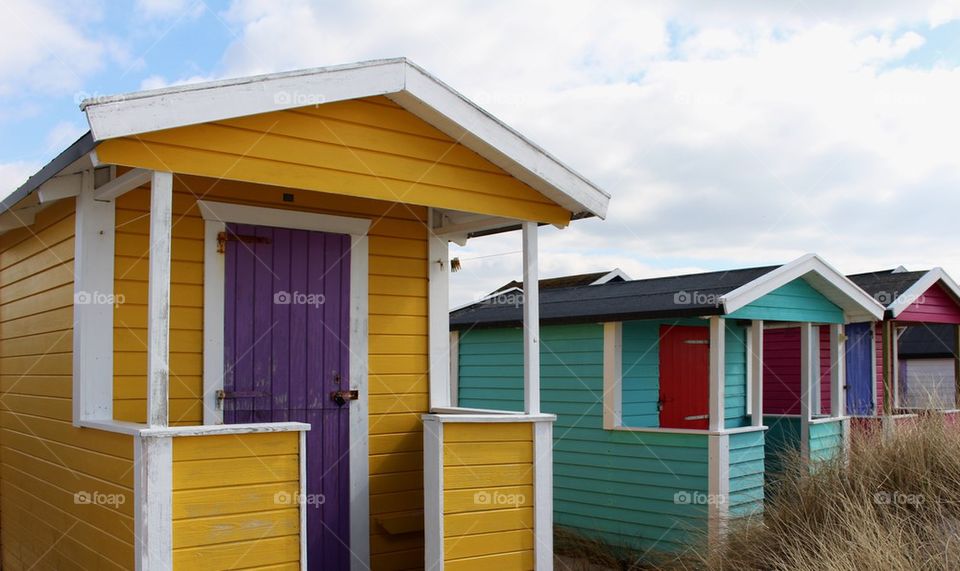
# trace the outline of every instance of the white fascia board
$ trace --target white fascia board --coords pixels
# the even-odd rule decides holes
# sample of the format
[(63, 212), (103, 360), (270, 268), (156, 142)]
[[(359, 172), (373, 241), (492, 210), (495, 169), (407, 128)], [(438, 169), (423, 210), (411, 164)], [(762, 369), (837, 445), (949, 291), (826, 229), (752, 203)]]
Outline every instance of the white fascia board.
[(386, 95), (412, 113), (455, 139), (573, 213), (589, 212), (601, 218), (606, 216), (610, 196), (536, 145), (417, 66), (404, 59), (393, 59), (203, 83), (88, 100), (81, 105), (86, 114), (96, 141), (262, 113), (380, 95)]
[(600, 278), (590, 284), (591, 285), (601, 285), (609, 282), (614, 279), (618, 278), (618, 277), (625, 281), (631, 281), (631, 279), (624, 271), (619, 268), (615, 268), (615, 269), (609, 272)]
[(720, 299), (726, 314), (730, 314), (798, 278), (806, 278), (811, 285), (831, 301), (843, 309), (849, 321), (866, 320), (882, 320), (885, 307), (835, 268), (813, 253), (807, 254), (764, 275), (724, 295)]
[(202, 83), (134, 93), (84, 101), (80, 108), (86, 113), (94, 139), (98, 141), (153, 131), (262, 113), (397, 92), (404, 88), (404, 63), (401, 58), (330, 67)]
[(935, 267), (926, 273), (904, 292), (900, 293), (898, 296), (888, 307), (893, 318), (896, 318), (913, 303), (919, 299), (925, 292), (938, 282), (942, 283), (953, 297), (960, 302), (960, 288), (954, 280), (940, 267)]

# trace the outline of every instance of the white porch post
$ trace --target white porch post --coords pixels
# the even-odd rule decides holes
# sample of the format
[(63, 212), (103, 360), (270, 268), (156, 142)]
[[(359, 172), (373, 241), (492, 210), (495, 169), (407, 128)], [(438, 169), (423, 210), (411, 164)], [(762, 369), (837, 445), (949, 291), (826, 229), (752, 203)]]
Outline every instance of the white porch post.
[(710, 337), (709, 370), (709, 431), (720, 431), (724, 429), (724, 417), (725, 351), (725, 319), (717, 316), (712, 316), (709, 321)]
[(449, 293), (449, 245), (447, 239), (436, 235), (434, 231), (442, 222), (434, 219), (438, 214), (431, 210), (431, 230), (429, 234), (429, 274), (428, 310), (429, 314), (429, 354), (430, 360), (429, 379), (430, 407), (449, 407), (451, 403), (450, 362)]
[(812, 389), (817, 380), (816, 353), (819, 349), (818, 329), (808, 322), (800, 324), (800, 336), (801, 364), (800, 385), (801, 445), (802, 458), (807, 458), (809, 451), (809, 442), (810, 422), (812, 418), (812, 398), (814, 393)]
[(751, 324), (749, 335), (751, 340), (751, 354), (747, 356), (751, 364), (751, 376), (749, 380), (752, 388), (751, 395), (752, 403), (750, 403), (751, 413), (751, 425), (756, 426), (763, 426), (763, 371), (764, 367), (763, 352), (763, 341), (764, 321), (755, 319)]
[(523, 284), (524, 301), (523, 306), (524, 381), (525, 412), (529, 414), (540, 414), (540, 356), (538, 258), (538, 226), (536, 222), (523, 222), (522, 228)]
[(172, 172), (153, 172), (151, 185), (150, 240), (148, 298), (148, 356), (147, 424), (153, 427), (168, 426), (169, 362), (169, 347), (171, 259), (172, 197)]
[(843, 328), (841, 324), (830, 324), (830, 333), (831, 407), (830, 413), (832, 417), (840, 417), (845, 416), (845, 384), (846, 386)]

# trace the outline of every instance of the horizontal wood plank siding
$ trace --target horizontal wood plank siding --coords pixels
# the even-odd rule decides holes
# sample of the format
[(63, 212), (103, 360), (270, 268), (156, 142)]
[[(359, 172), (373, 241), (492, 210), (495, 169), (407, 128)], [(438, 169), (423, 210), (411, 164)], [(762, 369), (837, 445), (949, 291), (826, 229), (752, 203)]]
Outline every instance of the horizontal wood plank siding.
[(798, 456), (801, 443), (801, 424), (800, 417), (764, 416), (764, 425), (768, 427), (765, 437), (765, 472), (768, 478), (782, 473), (785, 466)]
[(809, 452), (811, 460), (816, 461), (830, 460), (834, 458), (842, 452), (843, 442), (843, 424), (848, 421), (839, 419), (834, 421), (814, 424), (810, 426)]
[(937, 323), (960, 324), (960, 303), (949, 294), (939, 281), (929, 288), (897, 316), (897, 321), (925, 323)]
[[(175, 569), (228, 569), (299, 565), (300, 552), (299, 467), (299, 432), (181, 437), (173, 439), (173, 560)], [(318, 503), (310, 501), (307, 509), (318, 509)]]
[(133, 437), (72, 426), (72, 392), (73, 278), (75, 211), (73, 199), (58, 202), (39, 213), (31, 228), (9, 231), (0, 238), (0, 395), (0, 543), (3, 547), (2, 565), (3, 569), (133, 569), (134, 562)]
[(731, 434), (729, 438), (729, 453), (730, 473), (728, 506), (730, 516), (739, 517), (758, 514), (763, 511), (765, 464), (765, 433), (761, 431)]
[(443, 458), (444, 482), (444, 553), (445, 569), (461, 571), (497, 568), (515, 570), (532, 570), (534, 557), (533, 428), (532, 423), (446, 423), (444, 427)]
[(844, 323), (843, 311), (831, 302), (800, 277), (786, 284), (744, 307), (728, 315), (732, 319), (759, 319), (771, 321), (805, 321), (823, 323)]
[[(370, 219), (369, 244), (369, 421), (371, 517), (371, 554), (373, 567), (385, 569), (413, 569), (423, 565), (423, 532), (417, 530), (390, 534), (380, 519), (422, 518), (422, 426), (419, 417), (428, 410), (427, 301), (427, 233), (425, 208), (327, 194), (187, 176), (174, 176), (174, 190), (171, 337), (171, 424), (194, 425), (202, 423), (202, 345), (203, 221), (196, 203), (197, 198), (272, 208), (283, 208)], [(116, 311), (115, 418), (141, 422), (145, 419), (146, 339), (146, 306), (138, 296), (145, 293), (149, 255), (147, 248), (149, 193), (141, 189), (130, 192), (118, 201), (118, 225), (121, 214), (128, 223), (118, 228), (116, 288), (128, 296)], [(127, 239), (138, 240), (141, 247), (120, 244)], [(293, 195), (293, 203), (282, 200), (285, 193)]]
[[(670, 551), (683, 550), (706, 532), (706, 506), (683, 501), (688, 498), (706, 497), (708, 490), (708, 465), (707, 436), (700, 435), (611, 431), (603, 429), (603, 337), (602, 324), (547, 326), (541, 329), (541, 386), (543, 411), (559, 415), (554, 428), (554, 523), (621, 545)], [(477, 329), (460, 334), (460, 405), (518, 409), (522, 393), (522, 369), (515, 369), (522, 355), (521, 332), (513, 329)], [(624, 340), (636, 334), (624, 325)]]
[(203, 176), (216, 177), (344, 195), (561, 224), (569, 222), (569, 212), (459, 143), (384, 97), (373, 97), (183, 127), (101, 142), (97, 154), (102, 162)]

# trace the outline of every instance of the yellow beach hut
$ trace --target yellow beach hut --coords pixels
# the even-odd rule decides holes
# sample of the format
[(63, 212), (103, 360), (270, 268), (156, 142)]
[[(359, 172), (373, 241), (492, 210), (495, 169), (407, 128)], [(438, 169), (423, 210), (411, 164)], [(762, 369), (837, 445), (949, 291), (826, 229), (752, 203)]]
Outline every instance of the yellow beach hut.
[[(0, 207), (0, 534), (3, 569), (552, 569), (551, 416), (539, 412), (537, 225), (563, 226), (582, 216), (605, 216), (609, 195), (406, 59), (396, 59), (191, 85), (88, 100), (82, 105), (91, 130), (5, 199)], [(525, 410), (511, 413), (451, 407), (448, 320), (449, 242), (520, 228), (525, 280)]]

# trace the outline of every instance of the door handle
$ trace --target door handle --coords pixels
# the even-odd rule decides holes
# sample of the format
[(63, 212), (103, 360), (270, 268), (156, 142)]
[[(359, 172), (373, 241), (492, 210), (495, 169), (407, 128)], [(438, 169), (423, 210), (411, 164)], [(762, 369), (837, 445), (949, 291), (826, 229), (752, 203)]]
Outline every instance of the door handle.
[(263, 391), (240, 391), (220, 389), (216, 391), (216, 398), (218, 407), (222, 408), (223, 401), (226, 399), (247, 398), (259, 398), (271, 396), (271, 393)]
[(330, 392), (330, 397), (337, 405), (342, 407), (348, 400), (358, 400), (359, 396), (358, 390), (339, 390)]

